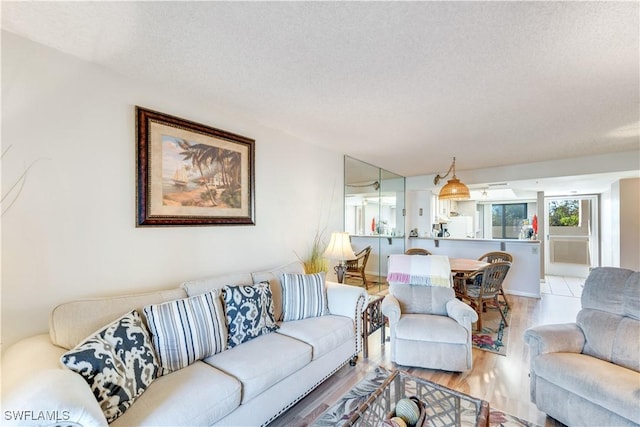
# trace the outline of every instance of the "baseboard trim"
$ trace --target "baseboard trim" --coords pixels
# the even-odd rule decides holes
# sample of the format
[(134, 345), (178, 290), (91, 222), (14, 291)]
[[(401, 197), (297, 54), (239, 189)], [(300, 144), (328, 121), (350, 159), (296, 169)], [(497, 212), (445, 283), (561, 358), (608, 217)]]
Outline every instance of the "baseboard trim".
[(505, 289), (505, 293), (511, 295), (520, 296), (533, 298), (540, 299), (542, 294), (538, 293), (539, 294), (524, 292), (509, 290)]

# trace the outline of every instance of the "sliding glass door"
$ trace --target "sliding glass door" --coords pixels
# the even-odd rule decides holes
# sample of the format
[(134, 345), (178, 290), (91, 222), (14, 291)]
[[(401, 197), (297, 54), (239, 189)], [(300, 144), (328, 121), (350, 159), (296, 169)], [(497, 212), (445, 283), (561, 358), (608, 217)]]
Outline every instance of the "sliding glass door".
[(597, 196), (581, 196), (579, 197), (550, 197), (545, 199), (545, 231), (546, 229), (545, 272), (549, 275), (557, 275), (581, 277), (586, 277), (591, 267), (599, 266), (598, 223), (598, 201)]

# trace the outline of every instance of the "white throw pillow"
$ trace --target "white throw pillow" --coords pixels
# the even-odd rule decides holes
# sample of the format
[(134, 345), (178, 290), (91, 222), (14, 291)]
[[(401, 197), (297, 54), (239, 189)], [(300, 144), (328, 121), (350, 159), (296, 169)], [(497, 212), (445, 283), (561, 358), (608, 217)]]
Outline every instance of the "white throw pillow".
[(143, 310), (152, 335), (153, 343), (157, 352), (163, 375), (183, 368), (197, 361), (222, 351), (227, 347), (227, 330), (219, 290), (214, 291), (199, 295), (163, 303), (145, 306)]
[(328, 313), (325, 280), (325, 272), (311, 274), (283, 274), (281, 279), (283, 295), (283, 320), (287, 321), (300, 320), (311, 317), (317, 317)]

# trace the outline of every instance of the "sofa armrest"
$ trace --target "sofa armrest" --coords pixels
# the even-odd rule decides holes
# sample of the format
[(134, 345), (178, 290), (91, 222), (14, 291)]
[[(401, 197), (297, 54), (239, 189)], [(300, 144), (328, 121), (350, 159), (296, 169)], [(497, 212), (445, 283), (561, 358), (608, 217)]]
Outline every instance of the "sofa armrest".
[(329, 311), (330, 314), (348, 317), (354, 320), (356, 344), (356, 354), (362, 350), (363, 324), (363, 318), (362, 314), (366, 307), (368, 299), (368, 294), (363, 288), (349, 285), (342, 284), (330, 281), (326, 281), (327, 298)]
[(458, 323), (462, 326), (469, 331), (471, 332), (472, 324), (478, 320), (478, 316), (475, 310), (473, 310), (470, 306), (459, 300), (454, 298), (449, 300), (446, 305), (447, 315), (452, 318)]
[[(82, 376), (61, 366), (60, 358), (67, 350), (52, 344), (47, 333), (24, 339), (7, 348), (2, 358), (2, 410), (4, 425), (53, 425), (57, 422), (87, 426), (108, 426), (107, 421), (88, 384)], [(51, 419), (41, 417), (56, 417)]]
[(583, 333), (579, 326), (575, 323), (569, 323), (565, 324), (561, 324), (541, 325), (530, 328), (525, 331), (524, 336), (525, 343), (529, 346), (530, 358), (531, 361), (539, 355), (558, 352), (581, 353), (585, 343), (585, 338)]
[(401, 314), (401, 310), (400, 305), (397, 299), (392, 295), (386, 295), (383, 300), (381, 305), (382, 313), (388, 318), (391, 325), (396, 323), (400, 318)]
[(365, 301), (368, 297), (366, 292), (363, 288), (329, 281), (326, 282), (327, 290), (327, 294), (328, 306), (330, 314), (344, 316), (353, 319), (360, 318), (366, 305)]
[(31, 377), (23, 383), (3, 394), (2, 403), (3, 419), (7, 426), (37, 426), (48, 425), (74, 425), (104, 427), (109, 425), (98, 403), (85, 379), (79, 374), (63, 368), (40, 370), (38, 377)]
[(8, 347), (2, 355), (2, 387), (3, 395), (6, 390), (14, 387), (24, 382), (32, 377), (37, 377), (41, 371), (61, 368), (60, 358), (67, 350), (52, 344), (48, 334), (40, 334), (23, 339)]
[(555, 324), (534, 326), (524, 331), (524, 339), (529, 348), (529, 359), (530, 367), (529, 371), (530, 381), (530, 398), (532, 403), (537, 403), (537, 374), (535, 368), (535, 364), (537, 357), (544, 354), (561, 352), (568, 353), (581, 353), (585, 343), (585, 338), (583, 333), (579, 326), (575, 323), (569, 323), (565, 324)]

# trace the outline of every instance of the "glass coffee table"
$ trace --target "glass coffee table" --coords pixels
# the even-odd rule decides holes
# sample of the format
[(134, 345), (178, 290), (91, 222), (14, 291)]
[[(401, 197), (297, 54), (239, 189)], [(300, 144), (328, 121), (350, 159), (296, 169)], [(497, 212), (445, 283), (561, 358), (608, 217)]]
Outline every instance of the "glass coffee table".
[(377, 427), (394, 411), (396, 402), (402, 398), (416, 396), (424, 403), (427, 421), (425, 425), (441, 427), (456, 426), (489, 426), (489, 402), (456, 391), (427, 380), (410, 375), (402, 371), (394, 370), (374, 392), (353, 413), (343, 426), (366, 426)]

